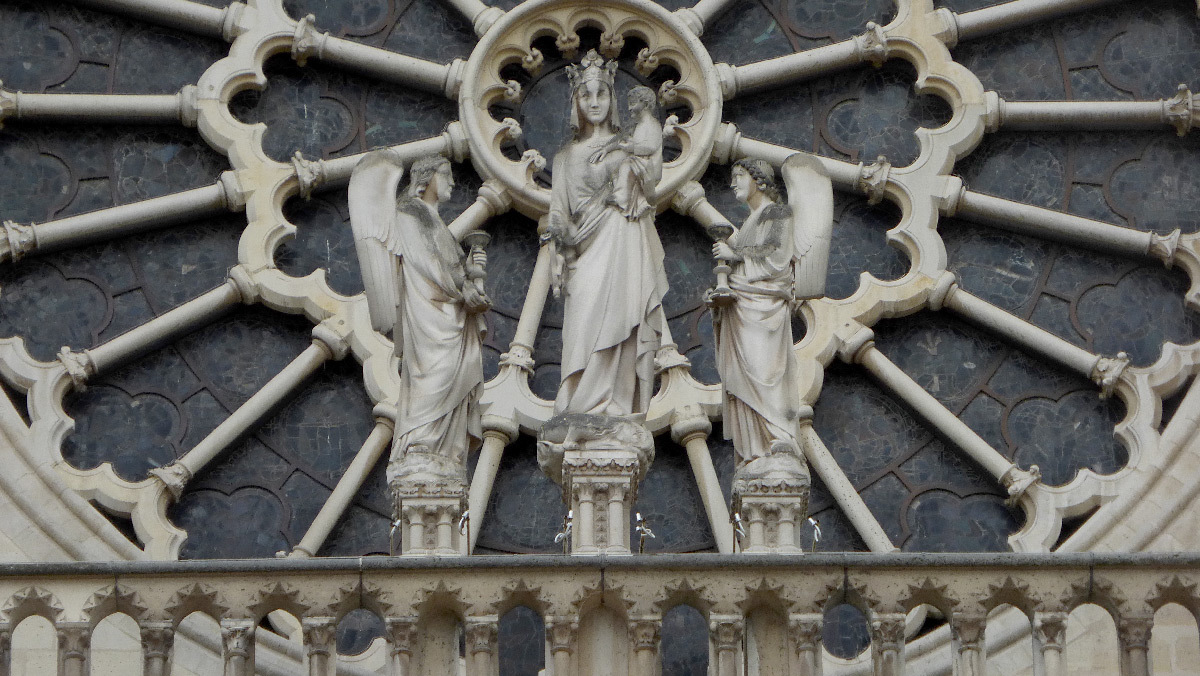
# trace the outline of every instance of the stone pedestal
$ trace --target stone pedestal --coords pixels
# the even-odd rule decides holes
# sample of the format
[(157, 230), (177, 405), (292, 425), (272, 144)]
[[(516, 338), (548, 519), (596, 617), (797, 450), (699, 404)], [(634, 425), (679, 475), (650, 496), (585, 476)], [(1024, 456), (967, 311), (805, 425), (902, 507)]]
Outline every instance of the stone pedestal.
[(739, 537), (741, 550), (746, 553), (780, 553), (795, 554), (804, 553), (800, 543), (799, 530), (807, 516), (810, 479), (807, 467), (797, 454), (789, 450), (752, 460), (739, 469), (735, 475), (733, 487), (733, 510), (740, 518), (744, 534)]
[(573, 555), (630, 555), (630, 518), (638, 487), (654, 457), (653, 437), (642, 425), (623, 418), (604, 416), (572, 414), (555, 417), (543, 427), (538, 444), (538, 461), (544, 472), (563, 487), (563, 494), (572, 514), (569, 550)]
[(461, 476), (455, 476), (453, 468), (445, 468), (441, 459), (411, 448), (403, 460), (393, 468), (389, 467), (389, 486), (400, 531), (402, 556), (459, 556), (467, 554), (468, 536), (460, 531), (459, 525), (468, 504), (468, 486)]

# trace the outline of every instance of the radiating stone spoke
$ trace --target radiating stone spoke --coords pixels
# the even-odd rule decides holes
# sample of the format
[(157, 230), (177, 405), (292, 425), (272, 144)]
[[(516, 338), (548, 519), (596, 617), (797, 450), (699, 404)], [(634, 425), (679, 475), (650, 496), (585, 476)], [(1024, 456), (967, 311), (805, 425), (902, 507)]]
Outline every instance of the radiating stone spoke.
[(860, 536), (871, 551), (881, 553), (898, 551), (879, 522), (874, 516), (813, 427), (811, 413), (800, 421), (800, 432), (801, 446), (806, 458), (823, 482), (839, 507), (853, 525)]
[(246, 201), (240, 183), (233, 171), (223, 173), (215, 184), (138, 202), (108, 208), (33, 225), (18, 224), (11, 221), (3, 221), (4, 236), (0, 238), (0, 260), (16, 260), (28, 253), (53, 251), (128, 235), (244, 208)]
[(316, 58), (330, 65), (340, 67), (349, 71), (386, 81), (414, 87), (432, 93), (442, 94), (449, 98), (455, 98), (460, 85), (464, 63), (458, 59), (449, 64), (442, 64), (406, 55), (343, 38), (333, 37), (329, 33), (317, 31), (313, 26), (314, 18), (310, 14), (297, 24), (295, 39), (292, 48), (292, 57), (302, 66), (306, 64), (308, 58)]
[(155, 24), (212, 37), (222, 37), (225, 24), (230, 13), (240, 11), (246, 6), (241, 3), (234, 3), (228, 8), (219, 8), (188, 0), (68, 0), (76, 4), (124, 15)]
[[(307, 197), (318, 191), (345, 187), (355, 166), (368, 153), (364, 152), (326, 160), (307, 160), (298, 151), (291, 161), (299, 182), (301, 196)], [(407, 164), (422, 156), (439, 154), (449, 156), (453, 161), (461, 162), (466, 159), (468, 151), (465, 134), (459, 122), (453, 122), (439, 135), (386, 147), (403, 163)]]
[[(781, 166), (788, 157), (802, 151), (743, 136), (734, 123), (725, 123), (718, 135), (718, 139), (713, 151), (713, 161), (724, 164), (747, 157), (765, 160), (776, 166)], [(821, 156), (816, 156), (831, 179), (835, 187), (845, 191), (857, 192), (863, 189), (862, 178), (863, 165)]]
[(957, 27), (957, 41), (965, 41), (985, 37), (997, 33), (1023, 27), (1091, 9), (1120, 2), (1120, 0), (1012, 0), (980, 9), (954, 15), (954, 20)]
[(1151, 101), (1006, 101), (993, 92), (988, 92), (988, 130), (1043, 131), (1063, 131), (1144, 130), (1173, 129), (1182, 137), (1200, 120), (1195, 97), (1185, 84), (1181, 84), (1173, 98)]
[[(1173, 261), (1180, 237), (1179, 229), (1166, 236), (1094, 220), (1055, 210), (1030, 205), (961, 188), (956, 199), (951, 199), (943, 209), (943, 214), (1028, 235), (1060, 241), (1085, 248), (1137, 258), (1155, 258), (1169, 264)], [(960, 178), (951, 180), (961, 183)]]
[(238, 303), (252, 303), (258, 301), (257, 288), (244, 268), (239, 266), (232, 269), (226, 283), (183, 304), (97, 347), (75, 352), (64, 346), (59, 356), (76, 387), (83, 387), (88, 379), (173, 341), (210, 323)]
[(946, 272), (930, 297), (930, 309), (937, 310), (947, 308), (1003, 338), (1016, 343), (1025, 349), (1060, 364), (1093, 380), (1100, 388), (1101, 399), (1111, 396), (1130, 361), (1124, 352), (1110, 358), (1094, 354), (977, 297), (962, 289), (952, 273)]
[(152, 476), (157, 478), (177, 500), (190, 480), (214, 460), (235, 441), (261, 422), (271, 411), (293, 393), (323, 364), (330, 359), (339, 360), (347, 355), (350, 346), (343, 335), (324, 323), (314, 327), (312, 344), (253, 395), (193, 448), (170, 465), (151, 470)]
[(886, 37), (882, 28), (870, 22), (866, 32), (859, 36), (829, 45), (753, 63), (736, 66), (716, 64), (725, 99), (732, 99), (739, 96), (772, 88), (782, 87), (849, 68), (864, 63), (882, 64), (886, 56)]
[(477, 36), (482, 37), (499, 18), (503, 16), (504, 11), (497, 7), (488, 6), (479, 0), (442, 0), (443, 3), (453, 8), (471, 23)]
[(738, 0), (699, 0), (693, 7), (677, 9), (676, 13), (697, 35), (701, 35), (723, 13), (735, 4)]
[(1036, 464), (1028, 470), (1022, 470), (991, 446), (874, 346), (874, 333), (869, 329), (848, 324), (840, 331), (842, 342), (838, 355), (846, 363), (861, 365), (889, 391), (910, 406), (919, 417), (948, 439), (953, 445), (978, 464), (1004, 487), (1012, 500), (1019, 498), (1040, 479), (1040, 472)]
[(378, 404), (373, 411), (376, 425), (357, 453), (316, 516), (301, 540), (294, 548), (290, 555), (294, 557), (310, 557), (315, 556), (359, 492), (372, 470), (389, 447), (395, 425), (395, 411), (393, 407)]
[(38, 123), (55, 122), (81, 122), (115, 124), (153, 124), (176, 123), (195, 128), (197, 121), (196, 97), (197, 87), (189, 84), (176, 94), (156, 95), (107, 94), (49, 94), (14, 92), (0, 89), (0, 121), (26, 121)]

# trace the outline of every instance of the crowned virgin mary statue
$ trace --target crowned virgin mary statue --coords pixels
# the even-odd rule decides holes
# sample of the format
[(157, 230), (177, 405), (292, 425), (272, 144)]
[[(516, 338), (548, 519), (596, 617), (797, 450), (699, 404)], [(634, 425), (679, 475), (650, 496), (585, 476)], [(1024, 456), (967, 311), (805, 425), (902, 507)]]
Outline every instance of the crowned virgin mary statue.
[[(667, 290), (663, 249), (654, 225), (654, 209), (626, 209), (628, 201), (637, 197), (652, 205), (656, 200), (654, 194), (628, 195), (628, 183), (618, 183), (627, 172), (633, 151), (628, 143), (622, 143), (615, 85), (616, 61), (605, 61), (592, 49), (578, 66), (567, 67), (571, 87), (570, 116), (572, 138), (554, 157), (549, 236), (554, 239), (563, 258), (561, 285), (565, 296), (561, 383), (555, 403), (555, 413), (634, 417), (645, 415), (653, 391), (654, 359), (666, 323), (661, 303)], [(661, 148), (655, 157), (631, 159), (661, 166)], [(650, 182), (631, 189), (653, 191)]]

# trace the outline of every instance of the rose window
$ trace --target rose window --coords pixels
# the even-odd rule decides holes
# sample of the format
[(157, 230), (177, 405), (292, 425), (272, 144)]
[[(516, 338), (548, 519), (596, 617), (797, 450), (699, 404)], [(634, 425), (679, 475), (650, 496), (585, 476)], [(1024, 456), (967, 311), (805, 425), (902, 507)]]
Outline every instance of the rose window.
[[(1200, 253), (1192, 207), (1200, 196), (1193, 134), (1200, 33), (1192, 3), (1047, 3), (932, 0), (575, 1), (286, 0), (65, 1), (0, 5), (8, 49), (0, 59), (2, 265), (0, 271), (0, 372), (29, 465), (64, 487), (130, 557), (171, 558), (372, 555), (394, 550), (385, 469), (399, 378), (391, 341), (371, 328), (349, 224), (346, 181), (365, 152), (388, 146), (407, 159), (440, 153), (453, 161), (457, 191), (440, 212), (453, 229), (490, 233), (483, 450), (471, 458), (468, 474), (491, 491), (471, 493), (473, 553), (554, 554), (567, 507), (535, 461), (534, 436), (551, 414), (562, 348), (563, 304), (549, 294), (549, 263), (537, 236), (554, 178), (553, 154), (569, 138), (567, 67), (593, 48), (617, 63), (618, 109), (633, 86), (651, 86), (676, 132), (667, 142), (656, 224), (666, 252), (670, 342), (657, 356), (657, 391), (647, 416), (658, 454), (640, 488), (637, 509), (658, 533), (646, 552), (731, 552), (737, 544), (728, 505), (734, 455), (722, 433), (712, 320), (702, 294), (715, 281), (707, 225), (748, 215), (729, 187), (731, 162), (756, 157), (778, 165), (795, 152), (816, 155), (837, 189), (827, 297), (808, 304), (794, 323), (801, 399), (814, 410), (804, 438), (813, 483), (809, 512), (821, 529), (800, 528), (805, 551), (1083, 551), (1119, 548), (1104, 537), (1127, 503), (1152, 490), (1149, 469), (1180, 448), (1171, 418), (1198, 366)], [(855, 660), (864, 630), (848, 612), (842, 636), (825, 636), (831, 653)]]

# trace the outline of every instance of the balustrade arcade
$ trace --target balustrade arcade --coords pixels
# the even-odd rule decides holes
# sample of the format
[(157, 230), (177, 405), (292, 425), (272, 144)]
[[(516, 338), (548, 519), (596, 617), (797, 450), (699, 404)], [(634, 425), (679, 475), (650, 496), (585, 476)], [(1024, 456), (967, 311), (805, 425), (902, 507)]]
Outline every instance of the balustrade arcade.
[(0, 565), (0, 674), (9, 674), (13, 631), (28, 617), (40, 616), (52, 623), (58, 636), (59, 674), (88, 674), (92, 631), (109, 615), (123, 612), (139, 624), (145, 674), (164, 674), (181, 620), (197, 611), (220, 622), (225, 676), (253, 675), (255, 634), (267, 631), (266, 616), (281, 610), (297, 618), (309, 675), (335, 674), (337, 623), (349, 612), (362, 608), (382, 618), (391, 674), (496, 674), (503, 645), (498, 639), (499, 617), (521, 605), (544, 618), (548, 674), (593, 674), (595, 655), (606, 655), (605, 674), (652, 675), (658, 673), (664, 614), (683, 604), (700, 612), (709, 626), (710, 675), (820, 674), (825, 612), (846, 603), (859, 609), (868, 622), (874, 673), (881, 676), (903, 675), (914, 629), (912, 611), (938, 613), (948, 624), (954, 674), (983, 674), (988, 648), (983, 628), (1004, 604), (1027, 616), (1036, 638), (1035, 665), (1048, 676), (1066, 675), (1068, 666), (1063, 647), (1067, 614), (1082, 604), (1098, 604), (1116, 621), (1121, 675), (1148, 676), (1148, 643), (1155, 612), (1167, 603), (1178, 603), (1193, 615), (1200, 613), (1196, 582), (1200, 555), (971, 554), (959, 555), (892, 554), (738, 555), (711, 554), (584, 558), (549, 556), (426, 559), (389, 557), (215, 561), (18, 564)]

